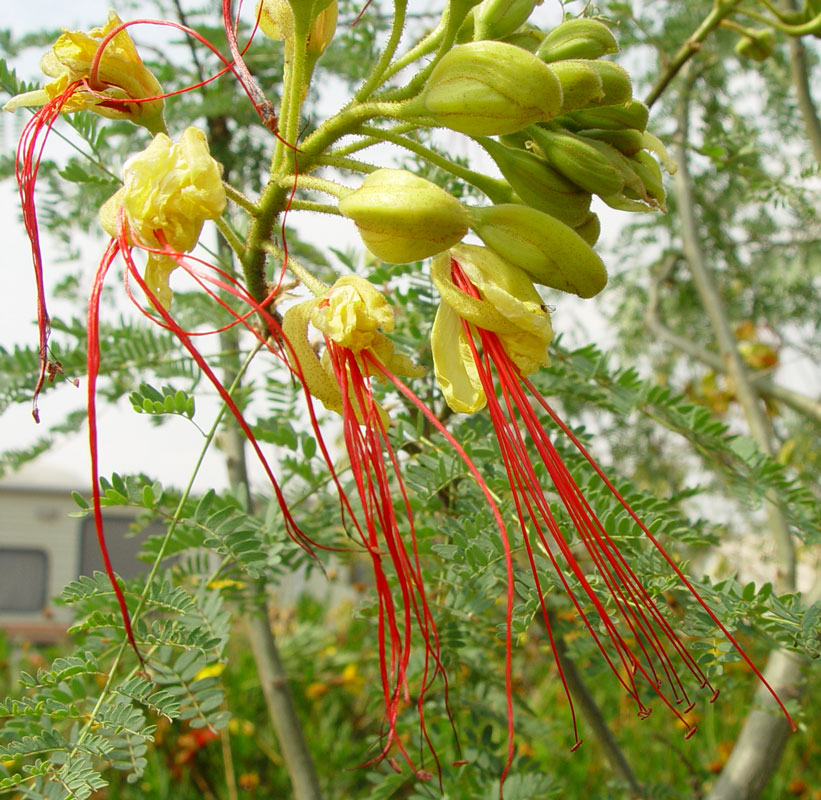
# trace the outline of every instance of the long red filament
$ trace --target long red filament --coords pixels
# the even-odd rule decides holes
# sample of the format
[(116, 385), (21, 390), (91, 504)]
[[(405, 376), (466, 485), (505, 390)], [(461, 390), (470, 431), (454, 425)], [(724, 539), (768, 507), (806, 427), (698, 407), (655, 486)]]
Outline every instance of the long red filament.
[[(596, 464), (591, 455), (509, 357), (497, 334), (462, 323), (481, 382), (508, 475), (550, 643), (554, 641), (534, 558), (531, 527), (569, 597), (613, 673), (637, 705), (640, 717), (651, 713), (642, 701), (634, 677), (638, 672), (687, 729), (687, 738), (696, 730), (683, 716), (693, 707), (673, 659), (675, 655), (702, 688), (710, 690), (712, 703), (718, 694), (604, 528), (559, 455), (524, 390), (537, 401), (587, 461), (611, 493), (666, 560), (674, 572), (771, 693), (794, 729), (794, 724), (780, 699), (735, 639)], [(528, 452), (525, 435), (535, 447), (576, 532), (616, 610), (609, 611), (586, 576), (545, 497)], [(616, 661), (596, 630), (570, 582), (571, 575), (598, 616)], [(455, 260), (451, 260), (453, 281), (462, 291), (475, 297), (481, 296)], [(579, 743), (570, 694), (564, 684), (573, 715), (575, 746)], [(552, 548), (556, 547), (566, 566), (562, 568)], [(560, 679), (565, 680), (557, 657)], [(628, 632), (634, 645), (624, 639)], [(497, 396), (497, 384), (502, 400)]]

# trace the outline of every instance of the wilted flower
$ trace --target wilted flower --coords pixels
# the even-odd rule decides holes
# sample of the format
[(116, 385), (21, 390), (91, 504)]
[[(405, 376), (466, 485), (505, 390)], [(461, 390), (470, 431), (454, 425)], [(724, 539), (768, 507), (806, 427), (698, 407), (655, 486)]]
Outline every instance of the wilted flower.
[[(127, 31), (121, 30), (108, 40), (103, 50), (99, 52), (101, 42), (123, 22), (112, 9), (106, 24), (101, 28), (94, 28), (88, 33), (77, 31), (65, 31), (41, 60), (41, 70), (53, 80), (41, 89), (18, 95), (5, 104), (4, 109), (11, 111), (21, 107), (44, 106), (54, 99), (65, 95), (60, 110), (68, 113), (80, 110), (90, 110), (112, 119), (126, 119), (144, 126), (154, 133), (164, 130), (162, 90), (154, 75), (144, 65)], [(65, 94), (70, 85), (72, 90)]]

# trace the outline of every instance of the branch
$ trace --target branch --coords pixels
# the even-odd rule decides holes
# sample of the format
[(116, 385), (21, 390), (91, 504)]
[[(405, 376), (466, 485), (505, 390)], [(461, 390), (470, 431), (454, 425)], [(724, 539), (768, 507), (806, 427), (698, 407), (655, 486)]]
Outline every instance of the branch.
[[(656, 275), (650, 285), (648, 303), (645, 315), (645, 323), (650, 331), (682, 353), (704, 364), (717, 372), (726, 373), (726, 365), (720, 356), (699, 346), (693, 339), (680, 336), (664, 325), (659, 313), (659, 302), (660, 288), (676, 260), (676, 256), (671, 256)], [(779, 401), (821, 425), (821, 402), (778, 384), (765, 375), (749, 375), (749, 380), (758, 395)]]
[[(737, 395), (753, 437), (764, 452), (772, 454), (771, 432), (759, 399), (754, 391), (738, 351), (725, 307), (702, 248), (697, 226), (695, 197), (688, 169), (689, 103), (692, 81), (688, 80), (680, 96), (677, 108), (678, 131), (675, 156), (679, 166), (675, 182), (675, 190), (679, 206), (684, 253), (728, 373), (735, 383)], [(748, 714), (724, 770), (708, 796), (708, 800), (755, 800), (778, 766), (790, 729), (787, 719), (776, 712), (774, 699), (759, 686), (756, 696), (757, 708)], [(798, 699), (802, 692), (800, 658), (784, 651), (772, 651), (764, 675), (776, 692), (786, 699)], [(766, 506), (771, 530), (776, 541), (780, 587), (789, 590), (795, 586), (795, 551), (786, 520), (777, 505), (771, 502)]]
[[(764, 454), (774, 455), (771, 428), (759, 398), (753, 388), (745, 366), (736, 346), (736, 342), (726, 309), (701, 244), (696, 213), (696, 202), (688, 166), (689, 104), (692, 81), (688, 80), (681, 94), (677, 109), (678, 134), (675, 149), (675, 158), (679, 166), (675, 177), (674, 186), (679, 209), (682, 242), (685, 259), (690, 268), (693, 281), (710, 324), (727, 373), (734, 383), (736, 395), (750, 430), (750, 435)], [(777, 550), (779, 583), (782, 591), (794, 590), (796, 563), (795, 549), (786, 519), (779, 509), (774, 498), (769, 498), (774, 501), (767, 504), (767, 511)]]
[(566, 643), (561, 636), (554, 635), (556, 657), (560, 663), (566, 682), (576, 704), (614, 772), (629, 785), (631, 791), (630, 798), (645, 798), (646, 796), (638, 780), (588, 688), (572, 660), (568, 656)]
[[(807, 134), (816, 160), (821, 164), (821, 126), (811, 92), (810, 87), (805, 47), (800, 37), (789, 37), (789, 43), (791, 78), (796, 94), (797, 103), (803, 118)], [(795, 0), (787, 0), (788, 7), (795, 8)]]
[(701, 44), (708, 35), (733, 11), (739, 0), (716, 0), (714, 8), (681, 47), (659, 77), (645, 99), (645, 103), (649, 108), (656, 102), (675, 77), (688, 61), (701, 50)]

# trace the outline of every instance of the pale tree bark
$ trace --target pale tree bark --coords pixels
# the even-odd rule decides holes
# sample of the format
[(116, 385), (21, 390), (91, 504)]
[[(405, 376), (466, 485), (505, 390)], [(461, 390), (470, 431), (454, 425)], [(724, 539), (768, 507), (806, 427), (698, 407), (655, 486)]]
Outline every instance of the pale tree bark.
[[(677, 111), (678, 130), (675, 157), (679, 167), (675, 181), (675, 192), (678, 203), (684, 254), (727, 372), (734, 384), (737, 397), (753, 439), (764, 453), (773, 454), (772, 431), (761, 401), (754, 390), (738, 350), (726, 309), (700, 240), (693, 186), (688, 168), (689, 112), (691, 80), (687, 80), (682, 90)], [(768, 692), (759, 690), (756, 697), (756, 708), (747, 715), (728, 762), (706, 800), (756, 800), (777, 767), (792, 729)], [(795, 589), (796, 559), (795, 548), (786, 518), (777, 505), (775, 497), (768, 496), (767, 511), (770, 535), (775, 543), (777, 558), (777, 586), (782, 592)], [(775, 650), (770, 656), (764, 674), (783, 700), (800, 698), (802, 691), (802, 659), (794, 653)]]

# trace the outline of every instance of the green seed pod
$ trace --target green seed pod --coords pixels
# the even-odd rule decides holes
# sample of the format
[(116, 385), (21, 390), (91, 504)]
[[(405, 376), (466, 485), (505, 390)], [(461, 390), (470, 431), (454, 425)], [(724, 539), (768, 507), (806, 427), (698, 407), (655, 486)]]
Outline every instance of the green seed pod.
[(636, 99), (632, 99), (626, 103), (617, 105), (601, 106), (570, 112), (562, 117), (561, 123), (569, 122), (567, 126), (575, 130), (592, 128), (597, 129), (620, 130), (624, 128), (631, 128), (643, 132), (646, 128), (649, 117), (649, 109), (644, 103)]
[(535, 6), (543, 0), (483, 0), (474, 11), (474, 37), (476, 41), (501, 39), (511, 34), (527, 21)]
[(339, 202), (340, 212), (355, 222), (364, 243), (375, 256), (389, 263), (405, 263), (426, 258), (449, 248), (459, 242), (467, 232), (469, 218), (466, 209), (453, 197), (440, 187), (405, 170), (381, 169), (367, 176), (360, 187)]
[(536, 54), (544, 61), (550, 63), (567, 59), (597, 59), (606, 54), (618, 52), (618, 43), (609, 28), (602, 22), (591, 19), (571, 19), (561, 24), (549, 32)]
[(487, 246), (494, 250), (508, 261), (522, 268), (538, 283), (585, 298), (594, 296), (605, 287), (607, 276), (602, 261), (581, 236), (568, 226), (551, 216), (523, 205), (504, 204), (487, 207), (469, 209), (471, 227)]
[(591, 61), (575, 59), (559, 61), (549, 65), (561, 83), (563, 100), (561, 111), (562, 114), (600, 101), (604, 94), (603, 82), (598, 72)]
[(493, 159), (510, 185), (524, 203), (536, 209), (551, 215), (572, 227), (582, 223), (588, 216), (591, 199), (590, 193), (580, 190), (578, 186), (565, 178), (538, 156), (525, 150), (507, 147), (492, 139), (482, 138), (479, 142)]
[(558, 114), (562, 101), (561, 84), (549, 67), (529, 52), (503, 42), (483, 41), (458, 46), (451, 49), (435, 67), (418, 102), (411, 102), (402, 112), (402, 117), (431, 116), (439, 125), (473, 136), (499, 135), (514, 132), (536, 122), (550, 120)]

